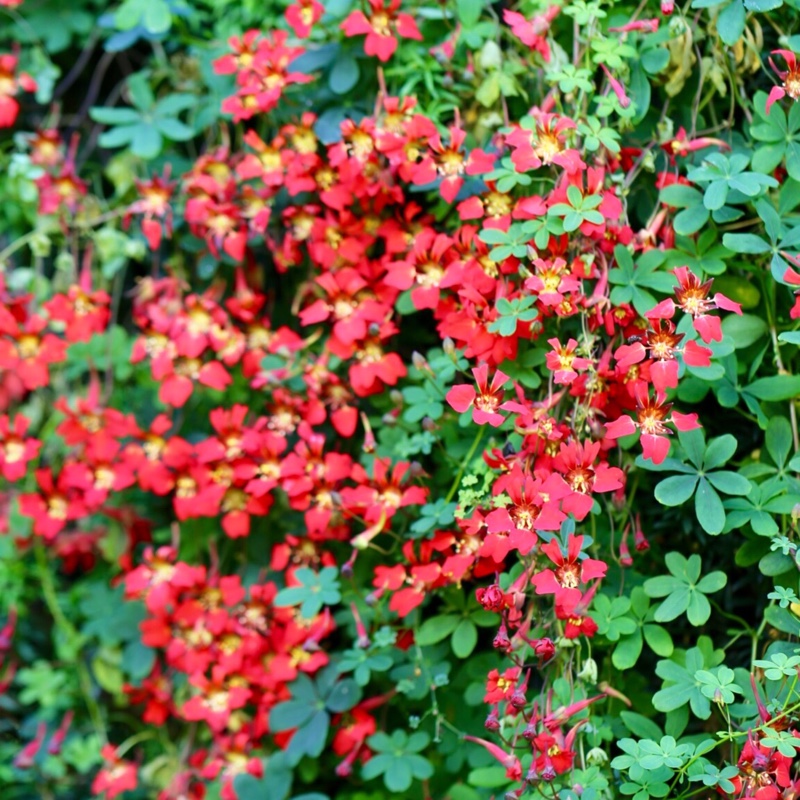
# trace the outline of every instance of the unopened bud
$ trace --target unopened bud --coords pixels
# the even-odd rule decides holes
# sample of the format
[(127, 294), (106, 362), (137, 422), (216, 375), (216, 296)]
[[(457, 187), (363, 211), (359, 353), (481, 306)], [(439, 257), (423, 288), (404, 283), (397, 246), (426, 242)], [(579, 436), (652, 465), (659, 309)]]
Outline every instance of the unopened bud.
[(522, 733), (522, 737), (527, 741), (531, 741), (538, 735), (536, 727), (533, 723), (528, 723)]
[(517, 689), (512, 693), (509, 702), (515, 709), (519, 710), (525, 707), (527, 703), (527, 700), (524, 691)]
[(601, 766), (607, 763), (609, 759), (606, 751), (599, 747), (594, 747), (588, 751), (586, 758), (588, 764), (596, 766)]
[(422, 427), (424, 431), (431, 432), (435, 431), (438, 427), (435, 421), (429, 416), (425, 416), (421, 422)]
[(455, 352), (456, 349), (453, 341), (450, 337), (446, 337), (442, 344), (444, 352), (449, 356), (452, 356)]
[(485, 729), (494, 732), (498, 731), (500, 728), (500, 722), (498, 717), (496, 713), (492, 711), (487, 717), (484, 724)]
[(424, 356), (417, 351), (412, 352), (412, 362), (415, 368), (421, 371), (428, 370), (429, 366), (427, 361)]
[(46, 234), (40, 233), (30, 239), (30, 248), (34, 256), (42, 258), (49, 256), (51, 249), (51, 240)]
[(54, 264), (57, 271), (68, 272), (73, 270), (75, 262), (73, 257), (70, 253), (62, 251), (56, 256)]
[(593, 658), (587, 658), (584, 662), (583, 666), (577, 676), (580, 679), (593, 684), (597, 682), (598, 672), (597, 664)]
[(487, 70), (500, 68), (502, 64), (502, 51), (495, 41), (490, 39), (485, 42), (478, 55), (478, 62), (482, 69)]
[(502, 625), (499, 630), (493, 641), (493, 648), (501, 650), (509, 650), (511, 645), (505, 625)]
[(792, 520), (796, 525), (800, 519), (800, 502), (792, 507), (791, 516)]
[(390, 392), (389, 396), (392, 403), (397, 406), (402, 406), (404, 399), (402, 393), (398, 390), (395, 389)]

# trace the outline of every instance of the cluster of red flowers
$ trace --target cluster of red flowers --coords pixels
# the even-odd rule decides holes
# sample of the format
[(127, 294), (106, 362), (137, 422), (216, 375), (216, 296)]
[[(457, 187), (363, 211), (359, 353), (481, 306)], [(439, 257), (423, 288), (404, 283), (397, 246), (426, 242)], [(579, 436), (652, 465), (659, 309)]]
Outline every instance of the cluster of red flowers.
[[(599, 696), (557, 709), (529, 706), (525, 665), (532, 650), (542, 666), (554, 657), (557, 639), (593, 635), (598, 629), (588, 610), (608, 565), (584, 554), (592, 542), (567, 527), (584, 521), (603, 494), (616, 503), (625, 493), (625, 473), (612, 463), (619, 438), (640, 430), (644, 457), (661, 463), (669, 450), (670, 423), (681, 431), (697, 426), (696, 416), (671, 411), (666, 392), (677, 387), (681, 365), (708, 366), (713, 351), (702, 345), (721, 340), (720, 320), (710, 311), (740, 309), (685, 268), (675, 269), (676, 293), (642, 318), (631, 305), (610, 302), (609, 275), (617, 245), (641, 251), (672, 241), (667, 218), (637, 236), (627, 224), (614, 175), (635, 153), (606, 153), (590, 165), (582, 159), (574, 120), (541, 108), (485, 149), (471, 148), (458, 118), (445, 133), (417, 110), (414, 98), (383, 97), (376, 115), (342, 123), (339, 143), (322, 145), (310, 111), (265, 142), (252, 130), (245, 134), (246, 153), (220, 148), (201, 156), (182, 180), (183, 209), (176, 208), (169, 173), (137, 183), (140, 198), (126, 209), (126, 224), (136, 217), (151, 249), (157, 250), (179, 214), (213, 257), (237, 262), (232, 280), (194, 294), (175, 276), (140, 280), (133, 301), (134, 363), (147, 362), (166, 413), (144, 423), (106, 405), (94, 378), (87, 397), (71, 405), (62, 398), (54, 406), (64, 417), (56, 430), (69, 449), (62, 464), (37, 468), (38, 490), (20, 495), (20, 511), (69, 564), (91, 565), (95, 540), (82, 521), (104, 515), (122, 521), (130, 540), (123, 562), (127, 597), (144, 601), (143, 642), (160, 653), (150, 676), (127, 692), (156, 726), (170, 718), (204, 723), (212, 744), (197, 749), (162, 797), (203, 797), (202, 780), (223, 776), (225, 799), (235, 797), (231, 780), (242, 772), (261, 775), (260, 753), (268, 740), (285, 747), (291, 734), (271, 734), (267, 715), (300, 672), (315, 673), (329, 660), (320, 643), (334, 628), (328, 609), (309, 620), (273, 604), (279, 587), (268, 581), (244, 587), (239, 577), (179, 561), (175, 548), (149, 549), (137, 567), (133, 546), (151, 539), (149, 528), (130, 509), (115, 506), (119, 493), (132, 487), (169, 500), (176, 520), (217, 519), (229, 538), (246, 537), (279, 497), (305, 521), (272, 551), (272, 565), (292, 587), (298, 565), (317, 569), (346, 554), (343, 570), (390, 528), (399, 511), (428, 501), (420, 465), (375, 458), (367, 470), (346, 449), (369, 399), (398, 384), (408, 371), (392, 344), (400, 329), (397, 302), (405, 292), (413, 307), (430, 313), (448, 352), (458, 349), (472, 364), (472, 382), (455, 384), (445, 396), (450, 408), (484, 426), (513, 428), (521, 443), (483, 454), (494, 479), (484, 496), (452, 526), (434, 526), (427, 539), (405, 541), (393, 561), (376, 566), (369, 599), (404, 617), (440, 587), (491, 578), (476, 594), (482, 607), (499, 615), (495, 647), (515, 665), (489, 674), (485, 700), (493, 707), (486, 728), (497, 729), (499, 703), (522, 715), (534, 762), (523, 780), (518, 756), (481, 740), (523, 787), (571, 770), (578, 725), (564, 726)], [(5, 405), (50, 382), (50, 366), (65, 360), (67, 347), (107, 330), (110, 297), (92, 287), (87, 268), (73, 286), (34, 312), (32, 297), (14, 298), (0, 287), (0, 361)], [(236, 75), (238, 91), (222, 105), (238, 121), (274, 109), (286, 87), (309, 79), (288, 69), (303, 48), (287, 46), (287, 34), (249, 31), (216, 64), (217, 72)], [(42, 213), (75, 212), (86, 189), (56, 133), (44, 130), (30, 140), (31, 161), (46, 168), (38, 183)], [(267, 296), (255, 289), (252, 251), (266, 245), (280, 273), (311, 267), (297, 297), (299, 322), (317, 330), (308, 337), (272, 323)], [(355, 10), (342, 24), (347, 35), (366, 35), (365, 51), (387, 61), (401, 37), (419, 38), (413, 18), (399, 12), (399, 0), (369, 0), (370, 14)], [(189, 441), (178, 434), (179, 410), (199, 395), (244, 384), (265, 394), (260, 408), (221, 403), (209, 413), (210, 436)], [(0, 470), (8, 481), (22, 481), (42, 450), (25, 416), (0, 417)], [(367, 701), (339, 721), (333, 748), (348, 769), (355, 759), (369, 757), (363, 739), (377, 729)], [(493, 257), (478, 228), (506, 233), (514, 223), (547, 224), (556, 219), (563, 226), (527, 242), (531, 259)], [(548, 195), (519, 198), (500, 190), (489, 175), (504, 155), (520, 173), (543, 170), (555, 183)], [(542, 337), (550, 347), (543, 360), (549, 389), (537, 400), (505, 372)], [(136, 785), (136, 769), (111, 747), (94, 788), (110, 797)], [(447, 229), (410, 198), (421, 187), (433, 188), (466, 222)], [(541, 51), (555, 7), (533, 23), (506, 16), (516, 35)], [(300, 37), (321, 17), (321, 4), (303, 0), (290, 6), (288, 19)], [(514, 557), (525, 566), (508, 589), (497, 582)], [(678, 334), (672, 320), (678, 310), (693, 317), (693, 334)], [(534, 616), (527, 597), (552, 596), (552, 610)], [(279, 190), (288, 198), (276, 227), (272, 212)], [(375, 446), (365, 414), (365, 452)]]
[[(123, 578), (127, 597), (143, 600), (149, 614), (141, 626), (143, 643), (158, 650), (160, 655), (152, 674), (138, 686), (125, 689), (133, 702), (144, 704), (143, 721), (162, 726), (169, 718), (205, 723), (212, 735), (211, 746), (194, 751), (184, 772), (178, 773), (162, 798), (180, 797), (181, 788), (199, 783), (192, 797), (201, 797), (201, 780), (222, 778), (224, 800), (235, 800), (232, 782), (236, 775), (245, 772), (260, 777), (264, 768), (257, 754), (269, 732), (268, 715), (272, 706), (290, 697), (287, 686), (301, 672), (312, 675), (329, 662), (320, 643), (335, 627), (329, 610), (301, 622), (292, 609), (273, 606), (278, 587), (269, 581), (244, 588), (238, 575), (222, 576), (178, 560), (174, 547), (147, 548), (142, 563)], [(275, 547), (271, 567), (283, 572), (289, 585), (295, 585), (294, 572), (298, 566), (323, 563), (331, 559), (318, 554), (313, 545), (290, 550), (288, 544)], [(179, 675), (188, 677), (188, 691), (178, 691)], [(279, 745), (289, 737), (277, 735)]]
[(288, 71), (289, 64), (304, 52), (304, 48), (287, 46), (288, 32), (276, 31), (264, 36), (259, 30), (249, 30), (241, 37), (232, 37), (229, 43), (234, 53), (222, 57), (215, 62), (214, 67), (217, 74), (235, 74), (238, 88), (235, 94), (222, 102), (222, 112), (232, 114), (235, 122), (249, 119), (256, 115), (271, 111), (278, 103), (287, 86), (310, 81), (311, 77), (302, 73)]

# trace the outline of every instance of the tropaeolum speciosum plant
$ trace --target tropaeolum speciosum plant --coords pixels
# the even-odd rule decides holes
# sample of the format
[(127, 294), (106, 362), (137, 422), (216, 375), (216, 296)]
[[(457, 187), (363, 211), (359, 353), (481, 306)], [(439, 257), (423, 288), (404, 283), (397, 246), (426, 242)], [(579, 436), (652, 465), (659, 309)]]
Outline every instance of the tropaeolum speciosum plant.
[(800, 797), (800, 449), (796, 399), (800, 394), (800, 20), (794, 0), (669, 1), (291, 0), (275, 3), (192, 0), (0, 0), (0, 795), (11, 800), (383, 800), (566, 800)]

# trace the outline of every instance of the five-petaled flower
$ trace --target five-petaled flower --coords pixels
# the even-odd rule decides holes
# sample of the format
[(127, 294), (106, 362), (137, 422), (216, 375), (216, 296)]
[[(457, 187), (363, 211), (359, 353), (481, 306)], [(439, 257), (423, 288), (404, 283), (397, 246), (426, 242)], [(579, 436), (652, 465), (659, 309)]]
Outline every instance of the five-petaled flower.
[(666, 425), (671, 422), (679, 432), (700, 428), (696, 413), (687, 414), (671, 411), (672, 403), (667, 403), (664, 394), (656, 392), (655, 397), (651, 397), (646, 387), (637, 387), (636, 391), (637, 407), (635, 420), (624, 414), (606, 425), (606, 439), (617, 439), (641, 431), (641, 441), (644, 459), (652, 460), (654, 464), (661, 464), (669, 453), (670, 441), (666, 437), (673, 432)]
[(709, 295), (713, 282), (713, 278), (703, 282), (686, 265), (672, 270), (679, 282), (675, 289), (675, 300), (668, 298), (658, 304), (646, 314), (647, 320), (672, 319), (677, 307), (693, 318), (693, 326), (705, 343), (722, 340), (721, 322), (719, 317), (713, 316), (707, 313), (714, 309), (722, 309), (742, 315), (741, 306), (718, 292), (712, 299)]
[(401, 0), (368, 0), (370, 8), (369, 17), (362, 10), (353, 10), (340, 26), (347, 36), (365, 35), (364, 52), (369, 56), (375, 56), (382, 62), (388, 61), (397, 49), (398, 43), (396, 36), (421, 41), (422, 36), (411, 14), (399, 12)]
[(604, 577), (607, 570), (607, 563), (591, 558), (579, 559), (583, 543), (583, 536), (576, 536), (571, 534), (568, 539), (567, 552), (563, 553), (561, 545), (556, 536), (539, 549), (553, 562), (555, 569), (548, 568), (536, 573), (531, 579), (531, 583), (535, 588), (537, 594), (554, 594), (556, 603), (567, 615), (572, 615), (582, 598), (581, 585), (595, 579)]
[(460, 413), (465, 413), (471, 406), (473, 421), (478, 424), (488, 424), (494, 427), (501, 425), (507, 418), (498, 412), (505, 411), (519, 412), (525, 410), (524, 406), (514, 401), (503, 401), (503, 387), (510, 378), (498, 369), (489, 384), (488, 377), (488, 364), (482, 364), (472, 370), (473, 375), (477, 384), (477, 392), (473, 384), (457, 384), (450, 389), (446, 396), (447, 401), (451, 407)]

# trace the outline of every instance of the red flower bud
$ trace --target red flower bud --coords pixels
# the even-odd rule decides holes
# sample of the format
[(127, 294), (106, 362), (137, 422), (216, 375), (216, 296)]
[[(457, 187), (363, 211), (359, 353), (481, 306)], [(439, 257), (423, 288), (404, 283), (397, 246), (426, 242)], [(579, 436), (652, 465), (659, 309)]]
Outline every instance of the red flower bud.
[(510, 649), (511, 645), (510, 639), (509, 639), (505, 625), (501, 625), (499, 630), (493, 641), (493, 646), (495, 649), (506, 650)]
[(476, 589), (476, 597), (478, 601), (485, 610), (496, 612), (501, 612), (507, 605), (507, 597), (498, 584), (493, 584), (488, 587)]

